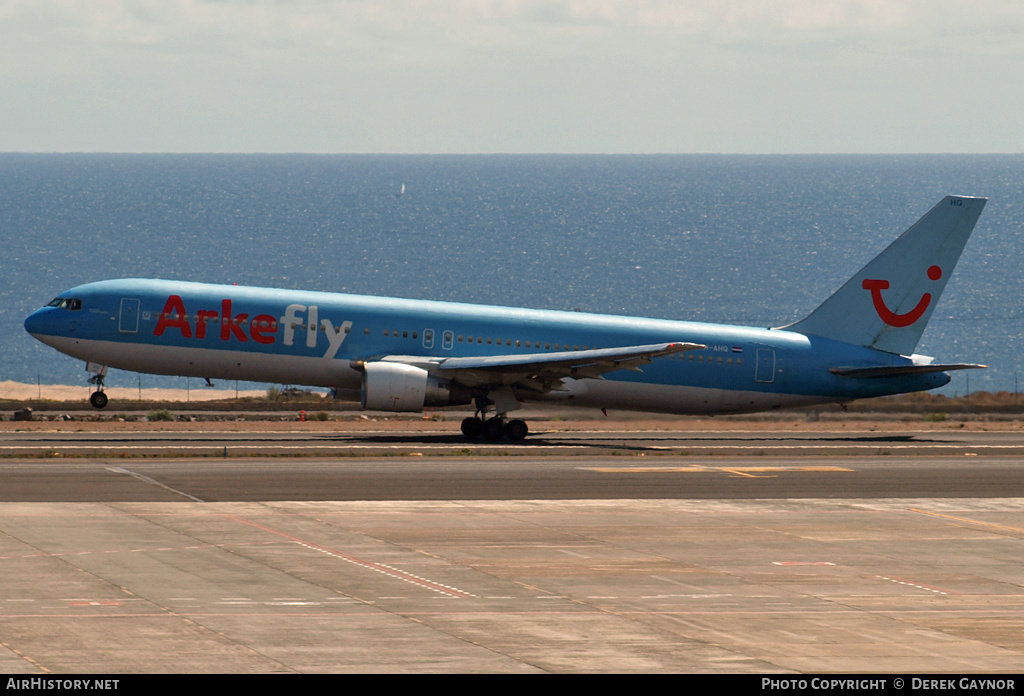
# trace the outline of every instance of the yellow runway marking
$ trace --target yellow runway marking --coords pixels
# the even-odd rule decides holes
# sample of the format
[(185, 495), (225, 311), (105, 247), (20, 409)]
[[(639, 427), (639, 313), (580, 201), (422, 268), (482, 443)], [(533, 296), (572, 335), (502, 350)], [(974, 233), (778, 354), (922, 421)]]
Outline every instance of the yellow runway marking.
[(933, 516), (976, 525), (986, 526), (1009, 531), (1024, 533), (1024, 529), (1005, 525), (958, 517), (929, 511), (915, 508), (911, 508), (911, 511), (921, 514)]
[(605, 473), (691, 473), (722, 472), (740, 475), (754, 476), (758, 474), (770, 474), (793, 471), (800, 472), (853, 472), (853, 469), (834, 466), (788, 466), (720, 467), (697, 466), (677, 467), (664, 466), (666, 467), (580, 467), (580, 469)]

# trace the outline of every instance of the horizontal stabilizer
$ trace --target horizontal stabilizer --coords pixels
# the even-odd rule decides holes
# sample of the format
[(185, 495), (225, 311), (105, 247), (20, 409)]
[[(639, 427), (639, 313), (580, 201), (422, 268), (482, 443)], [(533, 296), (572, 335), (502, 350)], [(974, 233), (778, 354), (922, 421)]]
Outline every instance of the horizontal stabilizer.
[(840, 367), (830, 368), (830, 372), (843, 377), (866, 378), (891, 377), (907, 375), (917, 375), (968, 369), (985, 369), (987, 365), (959, 363), (961, 364), (934, 364), (882, 366), (866, 367)]

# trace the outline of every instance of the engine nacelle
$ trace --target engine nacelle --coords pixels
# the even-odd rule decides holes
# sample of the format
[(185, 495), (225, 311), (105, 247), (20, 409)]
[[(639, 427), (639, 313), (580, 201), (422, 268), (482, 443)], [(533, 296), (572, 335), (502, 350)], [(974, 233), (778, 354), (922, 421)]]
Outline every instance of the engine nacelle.
[(459, 403), (469, 403), (468, 394), (462, 399), (453, 399), (451, 380), (440, 378), (419, 367), (402, 363), (388, 362), (368, 362), (363, 365), (363, 375), (361, 393), (361, 404), (366, 409), (401, 412), (420, 411), (425, 407), (453, 405)]

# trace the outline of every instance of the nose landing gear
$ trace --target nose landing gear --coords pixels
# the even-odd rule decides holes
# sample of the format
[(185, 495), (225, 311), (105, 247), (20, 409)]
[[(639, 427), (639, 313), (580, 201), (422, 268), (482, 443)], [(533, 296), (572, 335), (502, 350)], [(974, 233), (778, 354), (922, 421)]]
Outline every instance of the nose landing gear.
[(89, 384), (95, 384), (98, 389), (89, 396), (89, 401), (92, 406), (97, 409), (104, 409), (108, 402), (108, 398), (103, 389), (103, 375), (97, 374), (89, 379)]
[(108, 402), (108, 398), (104, 391), (104, 380), (107, 369), (106, 366), (100, 366), (93, 363), (88, 363), (86, 369), (96, 374), (89, 378), (88, 383), (96, 386), (96, 391), (90, 395), (89, 401), (92, 406), (97, 409), (104, 409)]

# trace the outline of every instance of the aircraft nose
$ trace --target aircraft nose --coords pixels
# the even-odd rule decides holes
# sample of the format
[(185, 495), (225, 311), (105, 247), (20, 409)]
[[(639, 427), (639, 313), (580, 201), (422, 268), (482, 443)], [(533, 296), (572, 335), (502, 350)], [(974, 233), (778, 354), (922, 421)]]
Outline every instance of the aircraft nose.
[(25, 320), (24, 325), (27, 332), (34, 336), (46, 333), (46, 329), (49, 323), (48, 316), (51, 312), (46, 308), (42, 308), (30, 314)]

